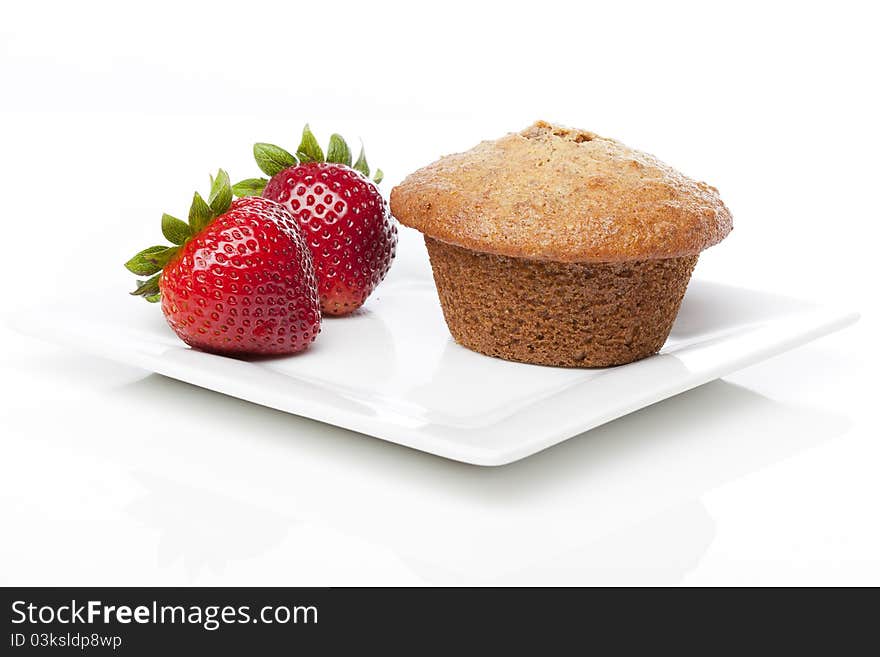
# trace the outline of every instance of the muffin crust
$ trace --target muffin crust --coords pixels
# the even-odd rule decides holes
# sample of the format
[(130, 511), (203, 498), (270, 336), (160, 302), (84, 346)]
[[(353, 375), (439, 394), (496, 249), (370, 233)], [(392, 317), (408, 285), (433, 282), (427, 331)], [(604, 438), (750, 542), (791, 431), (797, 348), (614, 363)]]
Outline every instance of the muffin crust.
[(440, 241), (482, 253), (567, 263), (592, 263), (675, 258), (694, 255), (722, 240), (732, 230), (731, 216), (714, 187), (690, 179), (650, 155), (634, 150), (612, 139), (539, 121), (522, 132), (483, 142), (468, 152), (447, 156), (409, 175), (391, 194), (391, 211), (402, 223)]
[(459, 344), (482, 354), (521, 362), (566, 367), (604, 367), (628, 363), (660, 351), (672, 327), (698, 256), (618, 263), (557, 263), (479, 253), (425, 237), (426, 244), (445, 320), (452, 336)]

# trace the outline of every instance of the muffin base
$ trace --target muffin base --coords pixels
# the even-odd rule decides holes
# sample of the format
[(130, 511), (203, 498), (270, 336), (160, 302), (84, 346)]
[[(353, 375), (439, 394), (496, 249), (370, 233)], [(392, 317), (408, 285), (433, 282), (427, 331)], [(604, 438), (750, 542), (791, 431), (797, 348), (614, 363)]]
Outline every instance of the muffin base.
[(613, 263), (559, 263), (479, 253), (426, 237), (425, 241), (446, 323), (454, 339), (463, 346), (480, 353), (504, 359), (535, 364), (566, 367), (604, 367), (629, 363), (656, 353), (666, 341), (680, 306), (698, 256)]

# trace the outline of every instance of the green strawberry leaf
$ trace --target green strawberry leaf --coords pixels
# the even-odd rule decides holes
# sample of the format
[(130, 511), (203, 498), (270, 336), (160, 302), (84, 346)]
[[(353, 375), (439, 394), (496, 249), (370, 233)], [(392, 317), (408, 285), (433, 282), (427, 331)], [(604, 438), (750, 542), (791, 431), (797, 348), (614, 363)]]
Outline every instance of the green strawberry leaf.
[(198, 192), (195, 192), (189, 212), (188, 219), (193, 234), (197, 233), (210, 223), (214, 216), (210, 207), (201, 196)]
[(148, 279), (143, 281), (138, 281), (138, 287), (132, 292), (129, 294), (136, 296), (147, 296), (157, 294), (159, 293), (159, 280), (162, 273), (158, 273)]
[(155, 303), (160, 301), (161, 299), (161, 294), (162, 293), (158, 292), (157, 293), (150, 295), (145, 295), (144, 298), (147, 301), (151, 303)]
[(208, 204), (215, 217), (224, 213), (228, 210), (231, 203), (233, 194), (230, 179), (228, 173), (222, 169), (219, 169), (216, 178), (213, 179), (208, 201)]
[(164, 266), (178, 251), (180, 247), (152, 246), (138, 253), (125, 263), (125, 267), (134, 274), (144, 276), (151, 276), (161, 271)]
[(331, 135), (328, 147), (326, 159), (327, 162), (339, 163), (350, 167), (352, 162), (352, 152), (342, 136), (335, 133)]
[(266, 178), (253, 178), (249, 179), (246, 179), (234, 184), (232, 188), (234, 194), (238, 197), (257, 196), (261, 195), (268, 181)]
[(271, 177), (291, 166), (296, 166), (299, 162), (297, 157), (282, 148), (272, 144), (264, 143), (256, 143), (253, 147), (253, 151), (254, 157), (259, 168), (267, 175)]
[(366, 159), (363, 145), (361, 145), (360, 153), (356, 161), (353, 166), (353, 168), (361, 173), (366, 177), (369, 177), (370, 171), (369, 166)]
[(162, 232), (166, 239), (177, 245), (181, 245), (192, 236), (192, 230), (188, 224), (168, 214), (162, 214)]
[(297, 156), (301, 162), (320, 162), (324, 161), (324, 156), (322, 151), (308, 124), (306, 124), (303, 130), (301, 142), (297, 150)]
[(139, 252), (127, 261), (124, 266), (131, 272), (137, 275), (144, 276), (150, 276), (158, 272), (158, 270), (153, 263), (146, 260), (146, 258), (149, 254), (165, 250), (168, 247), (164, 245), (151, 246)]
[(381, 183), (384, 178), (384, 172), (380, 169), (376, 169), (373, 179), (374, 181), (377, 185)]

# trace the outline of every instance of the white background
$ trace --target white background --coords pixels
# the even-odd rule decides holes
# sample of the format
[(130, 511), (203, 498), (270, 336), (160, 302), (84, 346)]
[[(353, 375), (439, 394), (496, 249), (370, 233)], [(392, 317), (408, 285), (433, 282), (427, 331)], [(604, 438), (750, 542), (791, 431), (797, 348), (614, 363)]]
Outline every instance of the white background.
[(405, 3), (223, 3), (16, 3), (4, 9), (0, 32), (0, 162), (4, 316), (71, 297), (101, 313), (102, 302), (90, 290), (115, 285), (125, 295), (132, 282), (119, 263), (159, 237), (160, 212), (183, 213), (193, 189), (206, 187), (208, 172), (224, 165), (235, 178), (254, 174), (249, 145), (258, 139), (294, 146), (307, 119), (323, 139), (333, 130), (365, 141), (370, 161), (386, 170), (385, 192), (417, 166), (545, 118), (619, 138), (717, 186), (736, 217), (734, 234), (702, 257), (695, 276), (851, 306), (863, 314), (857, 326), (602, 427), (518, 464), (494, 470), (465, 466), (259, 407), (26, 338), (0, 326), (0, 527), (0, 584), (603, 584), (880, 584), (880, 426), (877, 419), (877, 298), (878, 181), (877, 22), (864, 3), (672, 3)]

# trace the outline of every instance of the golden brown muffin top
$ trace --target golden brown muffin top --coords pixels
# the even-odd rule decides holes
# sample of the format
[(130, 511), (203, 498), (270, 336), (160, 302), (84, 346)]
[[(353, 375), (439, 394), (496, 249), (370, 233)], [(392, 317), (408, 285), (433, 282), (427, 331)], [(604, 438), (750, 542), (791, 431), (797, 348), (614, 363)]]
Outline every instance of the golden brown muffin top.
[(714, 187), (690, 179), (650, 155), (632, 149), (612, 139), (540, 121), (519, 133), (512, 133), (494, 141), (485, 141), (469, 151), (447, 156), (411, 174), (391, 192), (391, 211), (402, 223), (436, 239), (476, 251), (516, 257), (567, 262), (607, 262), (677, 257), (696, 254), (722, 240), (732, 229), (731, 216)]

